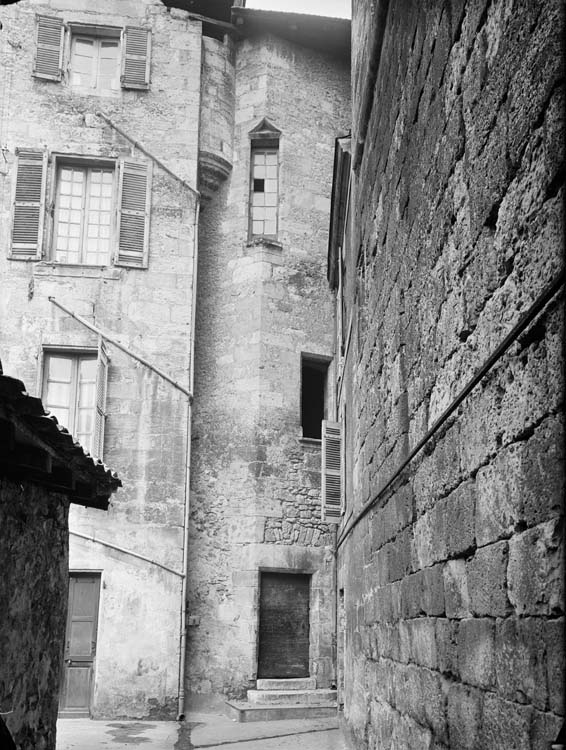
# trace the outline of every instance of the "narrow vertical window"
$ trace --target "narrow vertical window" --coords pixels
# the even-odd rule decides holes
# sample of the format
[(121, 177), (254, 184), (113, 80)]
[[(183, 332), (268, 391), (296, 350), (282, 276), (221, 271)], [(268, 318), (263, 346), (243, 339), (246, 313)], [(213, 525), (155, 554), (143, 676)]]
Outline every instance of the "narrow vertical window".
[(274, 148), (252, 148), (251, 200), (251, 236), (277, 237), (278, 209), (278, 150)]
[(251, 142), (250, 177), (249, 221), (249, 238), (260, 237), (276, 238), (279, 230), (279, 218), (278, 214), (279, 204), (279, 140), (282, 133), (265, 118), (249, 133)]
[(303, 356), (301, 363), (301, 421), (303, 437), (321, 440), (321, 430), (322, 422), (325, 417), (326, 405), (326, 393), (328, 362)]

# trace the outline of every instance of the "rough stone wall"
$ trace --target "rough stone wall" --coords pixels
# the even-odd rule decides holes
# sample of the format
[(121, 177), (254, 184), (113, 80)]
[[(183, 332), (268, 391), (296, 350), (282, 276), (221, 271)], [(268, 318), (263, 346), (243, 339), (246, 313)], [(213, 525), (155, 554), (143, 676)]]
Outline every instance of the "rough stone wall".
[[(332, 309), (324, 283), (334, 139), (348, 127), (349, 68), (328, 57), (271, 37), (240, 41), (235, 48), (235, 120), (233, 170), (202, 213), (199, 254), (193, 451), (189, 613), (194, 624), (189, 633), (188, 683), (192, 692), (240, 694), (255, 683), (257, 666), (258, 593), (260, 568), (311, 573), (311, 673), (321, 686), (328, 686), (333, 677), (332, 642), (334, 628), (332, 530), (320, 521), (320, 446), (316, 443), (301, 440), (300, 407), (301, 352), (332, 356)], [(280, 203), (278, 243), (247, 240), (250, 161), (250, 132), (265, 116), (280, 131)]]
[[(7, 259), (16, 147), (46, 147), (52, 152), (110, 157), (131, 156), (143, 161), (152, 161), (95, 114), (100, 110), (131, 137), (191, 185), (196, 184), (200, 89), (201, 23), (187, 21), (187, 13), (168, 11), (160, 2), (103, 2), (95, 4), (56, 1), (40, 4), (24, 1), (2, 9), (2, 65), (1, 144), (8, 146), (0, 163), (0, 272), (2, 276), (0, 349), (6, 374), (17, 374), (40, 391), (41, 346), (96, 347), (98, 337), (48, 302), (50, 295), (172, 376), (187, 388), (189, 384), (195, 198), (173, 177), (153, 162), (148, 269), (101, 267), (17, 261)], [(109, 514), (73, 507), (70, 516), (70, 530), (105, 540), (181, 571), (187, 430), (187, 398), (157, 375), (110, 344), (104, 461), (119, 473), (125, 487), (114, 497)], [(70, 568), (103, 571), (93, 709), (94, 716), (142, 716), (165, 709), (172, 715), (177, 693), (181, 578), (145, 562), (71, 535)], [(32, 78), (36, 12), (59, 16), (70, 21), (117, 26), (142, 25), (152, 30), (151, 82), (149, 91), (120, 91), (116, 97), (83, 96), (74, 92), (65, 84)]]
[(0, 588), (0, 640), (1, 644), (0, 673), (0, 710), (19, 750), (54, 750), (59, 691), (63, 653), (68, 590), (68, 498), (32, 485), (0, 479), (0, 527), (2, 531), (2, 544), (0, 548), (0, 568), (2, 572), (2, 584)]
[[(418, 3), (390, 2), (364, 146), (355, 176), (352, 256), (346, 259), (347, 305), (355, 330), (346, 363), (349, 440), (354, 442), (352, 492), (348, 494), (347, 516), (373, 497), (562, 267), (564, 172), (563, 4), (559, 2), (493, 1)], [(344, 716), (357, 748), (547, 749), (564, 721), (563, 470), (563, 306), (556, 295), (538, 318), (513, 344), (341, 545), (339, 584), (346, 601)], [(354, 34), (354, 152), (363, 134), (363, 81), (371, 79), (370, 53), (355, 47), (373, 41)], [(383, 3), (355, 0), (353, 29)]]

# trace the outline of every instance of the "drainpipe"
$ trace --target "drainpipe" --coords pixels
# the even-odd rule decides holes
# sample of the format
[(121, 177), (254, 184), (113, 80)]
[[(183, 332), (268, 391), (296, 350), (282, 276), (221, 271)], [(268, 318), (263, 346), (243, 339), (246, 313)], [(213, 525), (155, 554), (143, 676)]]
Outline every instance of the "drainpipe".
[[(177, 720), (182, 722), (185, 718), (185, 686), (186, 664), (187, 628), (187, 594), (190, 508), (191, 447), (192, 435), (192, 397), (188, 400), (187, 423), (187, 442), (185, 472), (185, 498), (184, 521), (183, 556), (183, 569), (181, 604), (180, 645), (178, 699), (178, 709)], [(196, 317), (197, 276), (198, 262), (198, 232), (200, 203), (197, 197), (195, 205), (193, 252), (193, 270), (191, 288), (191, 301), (192, 307), (190, 341), (189, 391), (193, 395), (194, 381), (194, 361)]]

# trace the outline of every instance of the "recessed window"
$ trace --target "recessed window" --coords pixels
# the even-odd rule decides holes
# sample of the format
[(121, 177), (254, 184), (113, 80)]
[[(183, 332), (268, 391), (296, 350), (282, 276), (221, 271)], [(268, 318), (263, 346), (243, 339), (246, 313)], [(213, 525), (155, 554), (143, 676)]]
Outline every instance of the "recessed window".
[(328, 362), (303, 356), (301, 364), (301, 421), (303, 438), (321, 439), (321, 429), (322, 421), (325, 417), (326, 394)]
[(110, 166), (87, 167), (62, 164), (57, 171), (53, 249), (54, 259), (59, 262), (72, 264), (109, 265), (111, 255), (114, 203), (114, 169)]
[(71, 46), (70, 73), (70, 83), (72, 87), (79, 88), (88, 92), (103, 94), (111, 94), (120, 90), (120, 38), (103, 37), (73, 36)]
[(278, 150), (274, 148), (254, 148), (252, 150), (251, 201), (250, 212), (251, 236), (264, 236), (275, 237), (277, 233), (278, 189)]

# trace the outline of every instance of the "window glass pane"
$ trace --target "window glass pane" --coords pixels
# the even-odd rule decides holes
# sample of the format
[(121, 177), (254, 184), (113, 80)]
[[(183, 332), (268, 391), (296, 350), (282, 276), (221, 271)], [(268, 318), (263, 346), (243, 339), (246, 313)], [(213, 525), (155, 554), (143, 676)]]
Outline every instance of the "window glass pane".
[(260, 206), (257, 206), (253, 208), (253, 219), (256, 220), (263, 220), (265, 217), (265, 213), (266, 209), (265, 208)]
[(49, 355), (47, 359), (47, 368), (49, 380), (57, 380), (63, 382), (71, 382), (72, 372), (72, 359), (65, 357)]
[(89, 87), (95, 86), (95, 41), (83, 38), (75, 38), (72, 45), (71, 60), (71, 85)]
[(275, 235), (276, 233), (276, 222), (274, 221), (265, 221), (264, 226), (264, 233), (267, 235)]
[(98, 73), (98, 88), (102, 91), (115, 91), (119, 89), (119, 40), (101, 40)]
[(264, 197), (264, 202), (266, 206), (276, 206), (277, 204), (277, 193), (266, 193)]
[(265, 181), (265, 192), (268, 193), (276, 193), (277, 191), (277, 180), (267, 179)]
[(268, 165), (277, 165), (277, 152), (273, 152), (267, 153), (265, 157), (265, 163)]
[(253, 221), (252, 224), (252, 228), (253, 234), (262, 234), (263, 232), (263, 222), (261, 221)]
[(265, 205), (265, 194), (261, 193), (254, 193), (252, 199), (252, 205), (255, 206), (261, 206)]

